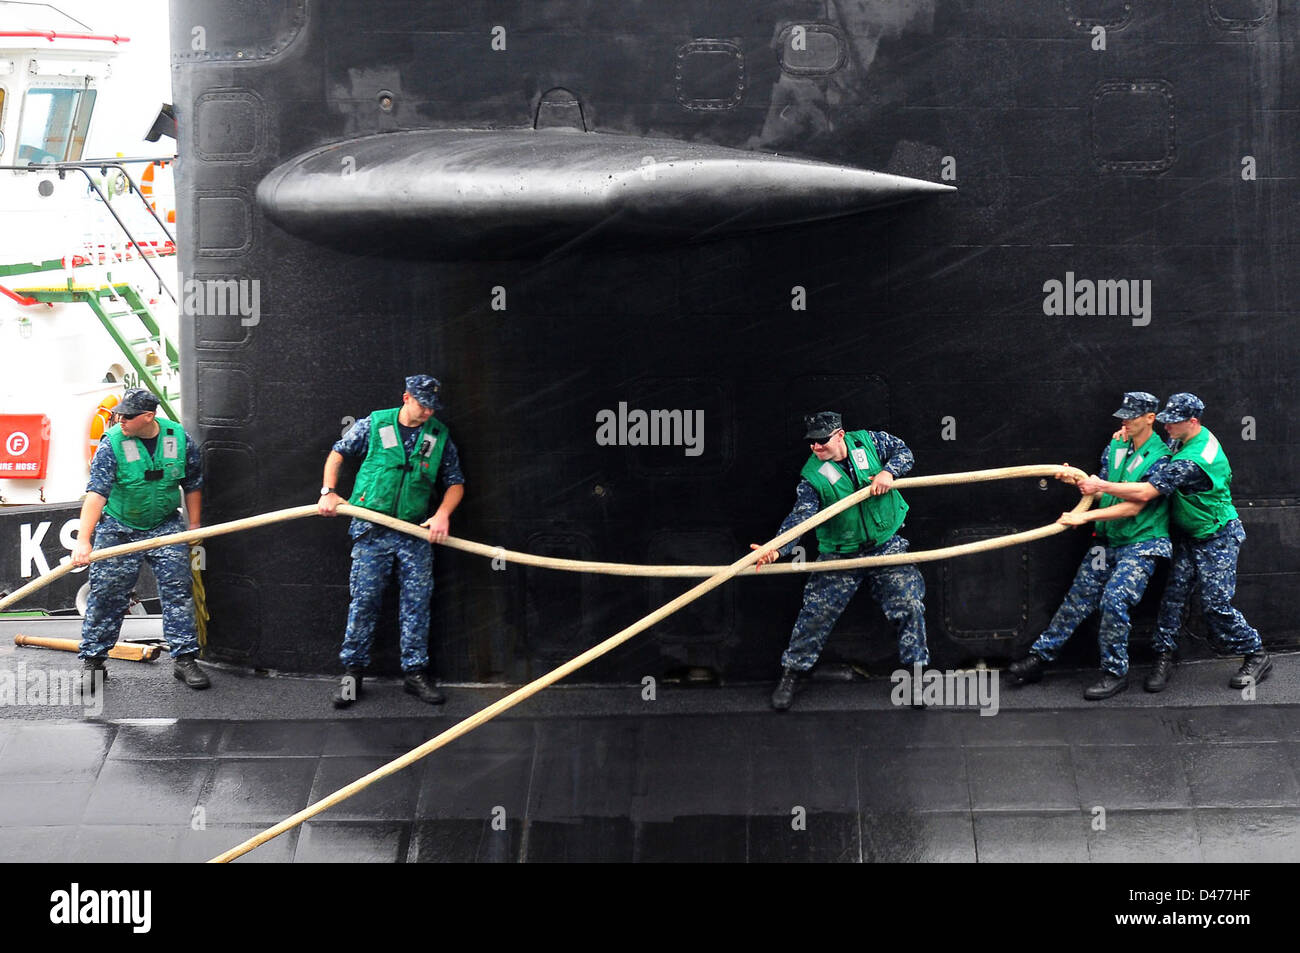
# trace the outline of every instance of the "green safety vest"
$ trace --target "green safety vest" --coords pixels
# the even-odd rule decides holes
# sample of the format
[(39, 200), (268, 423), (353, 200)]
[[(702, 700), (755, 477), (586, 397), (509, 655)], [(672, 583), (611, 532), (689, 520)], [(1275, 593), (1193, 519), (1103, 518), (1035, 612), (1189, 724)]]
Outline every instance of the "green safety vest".
[[(872, 497), (816, 527), (819, 548), (822, 553), (855, 553), (869, 541), (874, 548), (891, 538), (902, 525), (908, 506), (899, 492), (892, 490), (882, 495)], [(835, 461), (822, 461), (812, 454), (802, 469), (801, 476), (817, 490), (823, 509), (850, 495), (870, 483), (872, 477), (883, 468), (867, 430), (847, 432), (844, 437), (848, 453), (847, 460), (861, 484), (857, 488)]]
[[(1095, 523), (1095, 534), (1109, 546), (1121, 546), (1169, 536), (1169, 501), (1162, 495), (1147, 502), (1141, 511), (1132, 517)], [(1142, 482), (1145, 475), (1157, 462), (1169, 456), (1171, 451), (1165, 442), (1153, 431), (1141, 448), (1134, 448), (1130, 441), (1112, 440), (1108, 452), (1109, 479), (1113, 482)], [(1098, 508), (1124, 501), (1110, 494), (1103, 494)]]
[(438, 469), (448, 438), (447, 427), (431, 416), (420, 430), (414, 451), (408, 459), (398, 424), (399, 407), (373, 412), (370, 416), (370, 438), (368, 450), (357, 475), (350, 503), (410, 522), (421, 523), (428, 517), (430, 499), (436, 486)]
[(1171, 516), (1175, 527), (1194, 539), (1204, 539), (1239, 516), (1232, 502), (1229, 486), (1233, 473), (1224, 451), (1216, 437), (1206, 428), (1202, 427), (1201, 431), (1173, 455), (1172, 460), (1191, 460), (1211, 479), (1212, 487), (1204, 492), (1189, 494), (1177, 489), (1170, 497)]
[(152, 530), (174, 514), (179, 505), (178, 487), (186, 475), (187, 440), (183, 427), (173, 421), (158, 419), (159, 430), (153, 456), (148, 453), (142, 440), (124, 436), (120, 424), (111, 427), (107, 434), (117, 465), (117, 472), (104, 512), (122, 524), (138, 530)]

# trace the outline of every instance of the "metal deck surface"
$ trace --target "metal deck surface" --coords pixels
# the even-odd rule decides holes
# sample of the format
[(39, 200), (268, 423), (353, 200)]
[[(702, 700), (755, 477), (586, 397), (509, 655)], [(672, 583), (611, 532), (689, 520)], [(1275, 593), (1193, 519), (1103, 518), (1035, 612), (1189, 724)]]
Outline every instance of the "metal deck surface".
[[(557, 686), (242, 859), (249, 861), (1099, 861), (1293, 861), (1300, 858), (1300, 656), (1282, 656), (1252, 702), (1225, 686), (1237, 663), (1229, 659), (1180, 665), (1169, 690), (1157, 697), (1134, 687), (1100, 704), (1081, 699), (1091, 672), (1053, 672), (1042, 684), (1013, 690), (1002, 682), (996, 716), (970, 708), (902, 709), (891, 704), (888, 679), (803, 683), (791, 712), (768, 711), (769, 683), (691, 689), (659, 683), (654, 701), (644, 699), (642, 686)], [(254, 676), (208, 667), (214, 687), (195, 693), (172, 678), (169, 660), (149, 664), (112, 661), (104, 711), (85, 718), (81, 709), (34, 704), (0, 706), (0, 859), (8, 861), (201, 861), (209, 858), (405, 752), (506, 693), (502, 687), (450, 687), (448, 705), (435, 710), (404, 694), (396, 681), (367, 682), (367, 696), (345, 713), (331, 708), (329, 679)], [(13, 623), (0, 624), (0, 674), (76, 668), (74, 655), (12, 646)]]

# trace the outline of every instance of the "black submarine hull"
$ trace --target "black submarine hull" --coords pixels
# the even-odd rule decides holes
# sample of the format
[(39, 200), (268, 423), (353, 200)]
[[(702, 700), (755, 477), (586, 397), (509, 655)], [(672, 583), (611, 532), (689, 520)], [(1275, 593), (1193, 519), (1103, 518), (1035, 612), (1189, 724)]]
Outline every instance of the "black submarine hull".
[[(355, 417), (398, 403), (407, 373), (437, 374), (467, 480), (452, 534), (533, 553), (630, 562), (727, 564), (776, 532), (806, 456), (801, 415), (836, 408), (850, 429), (884, 429), (908, 441), (919, 475), (1064, 460), (1095, 470), (1123, 390), (1197, 393), (1235, 468), (1233, 492), (1246, 529), (1236, 602), (1271, 647), (1300, 642), (1290, 596), (1297, 591), (1297, 351), (1300, 90), (1293, 71), (1300, 29), (1294, 4), (1257, 2), (1041, 4), (582, 0), (548, 3), (172, 1), (180, 268), (188, 280), (257, 282), (256, 312), (182, 315), (185, 423), (203, 444), (207, 523), (314, 501), (328, 447)], [(464, 131), (645, 138), (652, 175), (667, 141), (879, 172), (958, 189), (883, 208), (849, 205), (803, 219), (782, 197), (745, 221), (734, 180), (695, 200), (679, 220), (651, 206), (632, 229), (624, 209), (584, 220), (565, 199), (566, 165), (557, 160), (547, 177), (560, 194), (553, 242), (536, 217), (477, 233), (432, 201), (403, 218), (400, 175), (386, 209), (403, 221), (395, 232), (361, 209), (349, 239), (345, 199), (330, 198), (334, 221), (312, 221), (310, 201), (287, 214), (267, 204), (267, 184), (293, 160), (346, 142)], [(577, 654), (687, 588), (683, 582), (572, 575), (512, 567), (438, 549), (431, 646), (440, 679), (515, 682)], [(344, 522), (317, 519), (208, 544), (209, 658), (260, 670), (334, 672), (346, 614), (349, 549)], [(940, 666), (1016, 656), (1043, 630), (1093, 541), (1078, 531), (1018, 549), (923, 566), (930, 648)], [(630, 682), (689, 669), (727, 679), (772, 678), (800, 603), (802, 577), (735, 581), (582, 671), (579, 680)], [(922, 550), (1046, 524), (1075, 502), (1069, 487), (1026, 482), (914, 491), (904, 534)], [(888, 672), (898, 658), (890, 626), (863, 592), (840, 620), (825, 654)], [(599, 421), (640, 411), (681, 411), (703, 427), (657, 446), (602, 441)], [(1163, 570), (1138, 611), (1133, 657), (1148, 643)], [(380, 625), (375, 666), (396, 670), (395, 611)], [(1096, 663), (1092, 622), (1070, 643), (1070, 660)], [(354, 175), (358, 156), (341, 152), (338, 175)]]

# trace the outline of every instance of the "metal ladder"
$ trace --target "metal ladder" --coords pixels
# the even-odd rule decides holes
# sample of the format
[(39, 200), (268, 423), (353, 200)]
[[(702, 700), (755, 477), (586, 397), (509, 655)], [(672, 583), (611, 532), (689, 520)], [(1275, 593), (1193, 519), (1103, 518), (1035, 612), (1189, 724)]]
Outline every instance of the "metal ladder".
[[(113, 283), (96, 287), (74, 285), (70, 279), (66, 287), (13, 289), (16, 293), (38, 302), (53, 303), (83, 302), (89, 305), (137, 375), (140, 384), (157, 396), (169, 419), (180, 421), (172, 401), (180, 399), (180, 393), (172, 391), (158, 381), (165, 367), (175, 374), (179, 372), (179, 353), (175, 343), (164, 334), (144, 301), (132, 286), (126, 283)], [(150, 349), (159, 356), (159, 363), (151, 366), (147, 360)], [(132, 317), (140, 328), (125, 328), (120, 322)], [(124, 302), (128, 310), (111, 310), (111, 303)]]

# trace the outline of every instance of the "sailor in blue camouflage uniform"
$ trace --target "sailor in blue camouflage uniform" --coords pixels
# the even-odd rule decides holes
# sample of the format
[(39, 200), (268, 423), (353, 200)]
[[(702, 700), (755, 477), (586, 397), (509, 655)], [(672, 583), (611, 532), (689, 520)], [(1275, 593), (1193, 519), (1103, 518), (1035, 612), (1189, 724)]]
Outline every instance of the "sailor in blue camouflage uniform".
[[(1013, 685), (1040, 681), (1045, 664), (1055, 660), (1065, 642), (1088, 616), (1100, 607), (1099, 648), (1101, 673), (1098, 681), (1083, 692), (1087, 700), (1102, 700), (1128, 688), (1128, 647), (1132, 611), (1144, 594), (1158, 559), (1171, 557), (1168, 505), (1162, 498), (1145, 503), (1123, 501), (1104, 494), (1097, 507), (1082, 514), (1063, 513), (1058, 521), (1064, 525), (1094, 524), (1101, 551), (1090, 550), (1080, 565), (1071, 588), (1047, 628), (1031, 647), (1028, 655), (1007, 667)], [(1148, 392), (1127, 392), (1114, 416), (1125, 421), (1101, 455), (1100, 479), (1114, 473), (1132, 480), (1152, 479), (1171, 454), (1167, 444), (1153, 431), (1159, 400)], [(1074, 482), (1070, 476), (1058, 476), (1061, 480)]]
[[(154, 572), (162, 608), (163, 633), (174, 661), (173, 674), (194, 689), (208, 688), (211, 682), (196, 662), (199, 646), (193, 604), (190, 547), (182, 543), (90, 563), (91, 549), (97, 550), (200, 528), (201, 520), (202, 474), (198, 446), (178, 422), (157, 418), (158, 397), (141, 387), (126, 390), (117, 410), (120, 422), (107, 431), (92, 458), (87, 492), (81, 511), (78, 538), (72, 559), (74, 565), (90, 565), (90, 590), (79, 651), (85, 685), (93, 691), (96, 680), (107, 679), (105, 660), (118, 637), (143, 556)], [(182, 491), (188, 520), (179, 512)]]
[[(898, 533), (908, 508), (900, 493), (890, 488), (895, 478), (906, 474), (914, 464), (913, 454), (901, 439), (883, 431), (862, 430), (845, 433), (839, 413), (826, 410), (803, 418), (812, 454), (802, 469), (794, 507), (779, 527), (781, 534), (869, 484), (873, 489), (867, 500), (816, 527), (819, 549), (818, 562), (907, 552), (910, 543)], [(924, 579), (913, 564), (811, 573), (805, 587), (802, 607), (782, 659), (783, 672), (771, 699), (773, 708), (782, 712), (791, 706), (797, 680), (814, 667), (835, 624), (863, 581), (897, 631), (900, 659), (905, 666), (929, 664), (924, 615)], [(790, 553), (798, 542), (794, 540), (779, 549), (765, 551), (757, 562), (760, 567)]]
[(1259, 635), (1231, 603), (1235, 593), (1237, 558), (1246, 535), (1230, 496), (1232, 472), (1224, 450), (1214, 434), (1199, 421), (1205, 405), (1194, 394), (1184, 392), (1172, 395), (1156, 419), (1164, 424), (1173, 446), (1173, 456), (1167, 464), (1145, 481), (1113, 483), (1096, 477), (1080, 483), (1083, 492), (1104, 492), (1126, 500), (1144, 501), (1161, 497), (1169, 500), (1175, 550), (1169, 578), (1159, 609), (1157, 633), (1152, 643), (1157, 652), (1156, 665), (1143, 687), (1156, 693), (1166, 687), (1174, 666), (1178, 635), (1193, 587), (1198, 591), (1209, 632), (1229, 653), (1244, 655), (1240, 670), (1228, 681), (1231, 688), (1240, 689), (1260, 683), (1273, 668)]
[[(374, 412), (356, 422), (333, 447), (326, 461), (318, 510), (324, 515), (334, 515), (341, 500), (335, 489), (344, 457), (362, 459), (349, 503), (429, 528), (428, 541), (354, 518), (348, 530), (353, 541), (350, 581), (351, 603), (340, 658), (345, 672), (333, 699), (335, 707), (347, 707), (359, 697), (386, 585), (395, 564), (399, 587), (400, 649), (405, 691), (430, 704), (442, 704), (446, 698), (429, 680), (428, 636), (433, 579), (432, 543), (447, 539), (450, 515), (463, 499), (464, 488), (458, 453), (445, 425), (433, 415), (441, 405), (437, 379), (421, 373), (406, 378), (401, 407)], [(429, 517), (434, 491), (440, 486), (444, 492), (437, 510)]]

